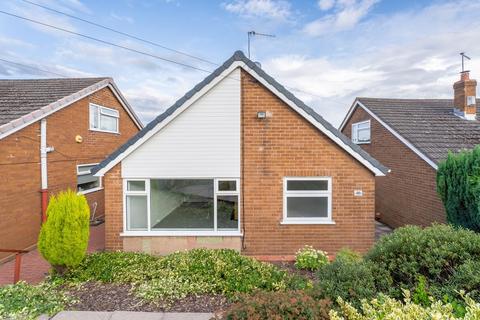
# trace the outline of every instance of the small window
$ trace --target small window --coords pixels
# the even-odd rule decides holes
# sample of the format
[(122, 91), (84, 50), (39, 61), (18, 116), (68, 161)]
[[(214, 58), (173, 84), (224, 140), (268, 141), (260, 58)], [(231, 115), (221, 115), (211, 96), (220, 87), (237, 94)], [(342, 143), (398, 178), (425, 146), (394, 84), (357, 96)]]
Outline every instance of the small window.
[(218, 191), (222, 192), (225, 191), (236, 191), (237, 189), (237, 181), (235, 180), (218, 180)]
[(119, 112), (116, 110), (97, 105), (93, 104), (90, 104), (90, 129), (92, 130), (105, 132), (118, 133), (119, 131)]
[(91, 174), (91, 169), (98, 164), (86, 164), (84, 165), (77, 165), (77, 191), (81, 193), (86, 193), (90, 192), (95, 191), (101, 188), (101, 177), (96, 177)]
[(327, 177), (312, 178), (306, 177), (304, 178), (285, 178), (284, 185), (284, 218), (283, 223), (320, 223), (331, 223), (331, 200), (332, 196), (331, 189), (331, 178)]
[(357, 144), (368, 143), (370, 143), (371, 135), (370, 120), (366, 121), (352, 124), (352, 141)]

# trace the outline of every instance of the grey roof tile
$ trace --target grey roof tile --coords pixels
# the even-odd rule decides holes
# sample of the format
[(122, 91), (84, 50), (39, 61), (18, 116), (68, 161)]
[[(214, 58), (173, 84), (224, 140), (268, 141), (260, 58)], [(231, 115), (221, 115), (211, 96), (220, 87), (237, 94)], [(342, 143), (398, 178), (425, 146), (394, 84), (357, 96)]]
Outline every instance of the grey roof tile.
[(0, 80), (0, 125), (3, 125), (19, 118), (48, 105), (65, 97), (75, 93), (92, 85), (108, 78), (59, 78), (57, 79), (38, 79)]
[[(476, 120), (466, 120), (456, 116), (453, 112), (453, 100), (449, 99), (398, 99), (366, 98), (362, 97), (356, 99), (359, 101), (388, 125), (417, 148), (436, 164), (445, 159), (449, 151), (456, 152), (466, 149), (470, 149), (480, 143), (480, 121)], [(480, 99), (477, 99), (477, 118), (480, 119)]]
[(246, 57), (242, 51), (236, 51), (233, 56), (226, 61), (219, 67), (177, 101), (163, 113), (153, 120), (146, 126), (128, 141), (104, 160), (98, 165), (92, 169), (92, 173), (96, 173), (107, 165), (140, 139), (148, 132), (154, 128), (158, 124), (164, 120), (182, 105), (186, 101), (208, 84), (225, 70), (229, 68), (235, 61), (243, 61), (247, 66), (258, 74), (277, 90), (284, 95), (311, 116), (318, 122), (331, 132), (345, 144), (352, 149), (373, 166), (385, 174), (388, 172), (388, 169), (371, 156), (365, 151), (354, 143), (324, 119), (311, 108), (306, 105), (289, 91), (269, 75), (255, 63)]

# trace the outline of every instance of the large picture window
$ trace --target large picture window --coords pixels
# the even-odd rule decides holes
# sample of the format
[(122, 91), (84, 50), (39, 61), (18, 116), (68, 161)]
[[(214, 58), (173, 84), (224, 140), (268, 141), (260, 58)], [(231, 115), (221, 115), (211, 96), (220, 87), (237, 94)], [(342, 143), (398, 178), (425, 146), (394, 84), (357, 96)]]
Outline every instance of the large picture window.
[(331, 207), (332, 199), (331, 177), (311, 177), (291, 178), (289, 177), (284, 179), (284, 196), (283, 223), (287, 224), (290, 223), (298, 224), (315, 223), (332, 223), (332, 211)]
[(357, 144), (361, 144), (370, 143), (371, 135), (370, 120), (365, 121), (352, 124), (352, 142), (353, 142)]
[(198, 232), (211, 233), (239, 231), (239, 179), (147, 179), (145, 180), (126, 180), (124, 189), (125, 195), (126, 232), (132, 231), (169, 232)]
[(90, 104), (89, 109), (90, 107), (90, 129), (92, 130), (106, 132), (115, 133), (119, 133), (119, 113), (117, 110), (109, 108), (94, 104)]

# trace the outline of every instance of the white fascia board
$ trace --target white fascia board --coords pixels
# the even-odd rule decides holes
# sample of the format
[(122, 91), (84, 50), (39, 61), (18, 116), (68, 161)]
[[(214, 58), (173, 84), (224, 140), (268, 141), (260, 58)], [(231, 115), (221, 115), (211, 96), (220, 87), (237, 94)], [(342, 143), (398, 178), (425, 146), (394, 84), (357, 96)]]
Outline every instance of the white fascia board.
[(357, 99), (352, 106), (346, 116), (339, 129), (341, 132), (344, 127), (348, 122), (356, 108), (360, 107), (363, 109), (378, 122), (404, 144), (410, 149), (417, 155), (431, 166), (436, 170), (438, 170), (438, 165), (429, 158), (411, 143), (386, 123), (382, 120)]
[(137, 126), (141, 129), (142, 127), (141, 123), (139, 123), (134, 115), (133, 111), (129, 105), (124, 103), (127, 101), (121, 96), (120, 92), (111, 79), (105, 79), (101, 81), (81, 90), (34, 111), (10, 122), (0, 126), (0, 140), (26, 127), (31, 124), (44, 118), (72, 104), (73, 103), (86, 97), (97, 91), (109, 86), (114, 94), (132, 118)]
[(130, 105), (127, 100), (123, 95), (116, 85), (114, 81), (111, 81), (108, 86), (112, 91), (118, 100), (139, 129), (141, 130), (143, 127), (143, 125), (131, 106)]
[(357, 160), (370, 170), (375, 173), (376, 176), (386, 176), (383, 172), (374, 166), (362, 156), (345, 143), (339, 138), (315, 119), (309, 114), (299, 107), (292, 101), (286, 97), (274, 87), (267, 82), (264, 78), (259, 75), (253, 70), (248, 67), (249, 66), (244, 65), (243, 68), (257, 80), (261, 83), (277, 96), (284, 102), (310, 122), (313, 125), (323, 133), (346, 151)]
[[(227, 77), (237, 68), (243, 65), (243, 62), (235, 61), (229, 68), (225, 70), (218, 76), (196, 93), (182, 105), (173, 112), (170, 116), (159, 123), (142, 137), (111, 161), (103, 168), (98, 171), (94, 176), (102, 176), (117, 164), (127, 157), (131, 153), (172, 121), (179, 115), (215, 86), (222, 80)], [(239, 82), (242, 79), (238, 79)]]

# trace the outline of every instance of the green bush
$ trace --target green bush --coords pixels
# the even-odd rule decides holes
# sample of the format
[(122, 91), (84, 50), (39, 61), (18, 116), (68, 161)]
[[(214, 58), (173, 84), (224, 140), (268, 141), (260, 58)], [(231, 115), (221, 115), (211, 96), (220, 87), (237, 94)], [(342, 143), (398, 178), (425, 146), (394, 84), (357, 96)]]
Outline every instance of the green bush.
[(362, 255), (348, 248), (342, 248), (342, 249), (338, 251), (335, 257), (336, 260), (343, 260), (353, 262), (359, 262), (363, 260)]
[(285, 319), (314, 320), (329, 319), (328, 313), (330, 309), (330, 301), (326, 300), (316, 301), (302, 291), (289, 291), (269, 292), (261, 291), (251, 295), (244, 295), (222, 315), (222, 319), (229, 320), (256, 320)]
[[(439, 291), (434, 287), (441, 287), (447, 285), (453, 272), (466, 261), (480, 261), (480, 235), (468, 230), (460, 229), (445, 225), (435, 225), (424, 229), (414, 226), (399, 228), (392, 233), (381, 238), (365, 257), (365, 260), (376, 267), (378, 272), (382, 272), (392, 279), (392, 289), (389, 293), (399, 299), (402, 294), (401, 288), (412, 290), (416, 287), (419, 276), (425, 277), (427, 284), (433, 292)], [(436, 296), (437, 300), (441, 298)]]
[(244, 256), (234, 250), (222, 249), (218, 250), (202, 249), (178, 252), (162, 257), (154, 257), (146, 254), (117, 252), (103, 253), (97, 253), (90, 255), (77, 267), (71, 270), (66, 276), (67, 281), (77, 282), (92, 281), (127, 283), (135, 285), (137, 295), (148, 300), (175, 300), (192, 294), (215, 293), (232, 297), (238, 293), (247, 293), (257, 290), (275, 291), (290, 288), (303, 288), (308, 287), (307, 281), (290, 275), (272, 264), (264, 263), (252, 258)]
[(477, 231), (480, 231), (480, 145), (472, 150), (465, 151), (455, 154), (449, 153), (447, 159), (439, 164), (437, 175), (437, 191), (445, 206), (447, 217), (447, 222)]
[(305, 269), (313, 271), (317, 270), (323, 265), (328, 264), (329, 261), (327, 253), (323, 251), (314, 249), (312, 246), (307, 245), (301, 249), (297, 251), (295, 259), (295, 266), (299, 269)]
[[(468, 293), (470, 297), (477, 301), (480, 301), (480, 261), (476, 261), (467, 261), (458, 267), (454, 270), (452, 275), (449, 279), (445, 286), (441, 287), (441, 291), (444, 295), (451, 296), (456, 296), (453, 294), (462, 291), (464, 291)], [(458, 299), (458, 293), (457, 296)]]
[(314, 295), (318, 298), (329, 298), (333, 300), (339, 297), (351, 302), (355, 305), (359, 305), (361, 299), (367, 298), (369, 299), (375, 296), (377, 292), (374, 276), (369, 264), (362, 262), (351, 261), (347, 259), (336, 259), (335, 261), (320, 268), (318, 272), (318, 281), (314, 287)]
[(30, 285), (24, 282), (20, 282), (14, 285), (8, 285), (0, 288), (0, 319), (37, 319), (37, 317), (43, 314), (53, 315), (62, 310), (68, 303), (72, 302), (70, 298), (56, 290), (52, 284), (42, 283), (36, 286)]
[(38, 244), (38, 248), (41, 254), (58, 272), (62, 273), (67, 268), (76, 266), (84, 259), (88, 245), (89, 233), (89, 208), (86, 199), (83, 195), (79, 195), (72, 191), (68, 190), (51, 197), (47, 210), (47, 220), (42, 226), (39, 237)]
[[(424, 307), (411, 301), (408, 291), (406, 292), (404, 302), (396, 300), (387, 296), (381, 295), (377, 298), (368, 301), (364, 300), (360, 309), (356, 309), (353, 305), (339, 298), (338, 303), (340, 306), (340, 310), (330, 310), (330, 316), (331, 320), (394, 320), (398, 319), (405, 320), (426, 320), (435, 319), (442, 320), (459, 319), (455, 314), (451, 304), (446, 304), (440, 301), (434, 302), (429, 307)], [(480, 305), (470, 298), (466, 298), (464, 302), (468, 305), (465, 315), (460, 318), (467, 320), (476, 320), (480, 318)]]

